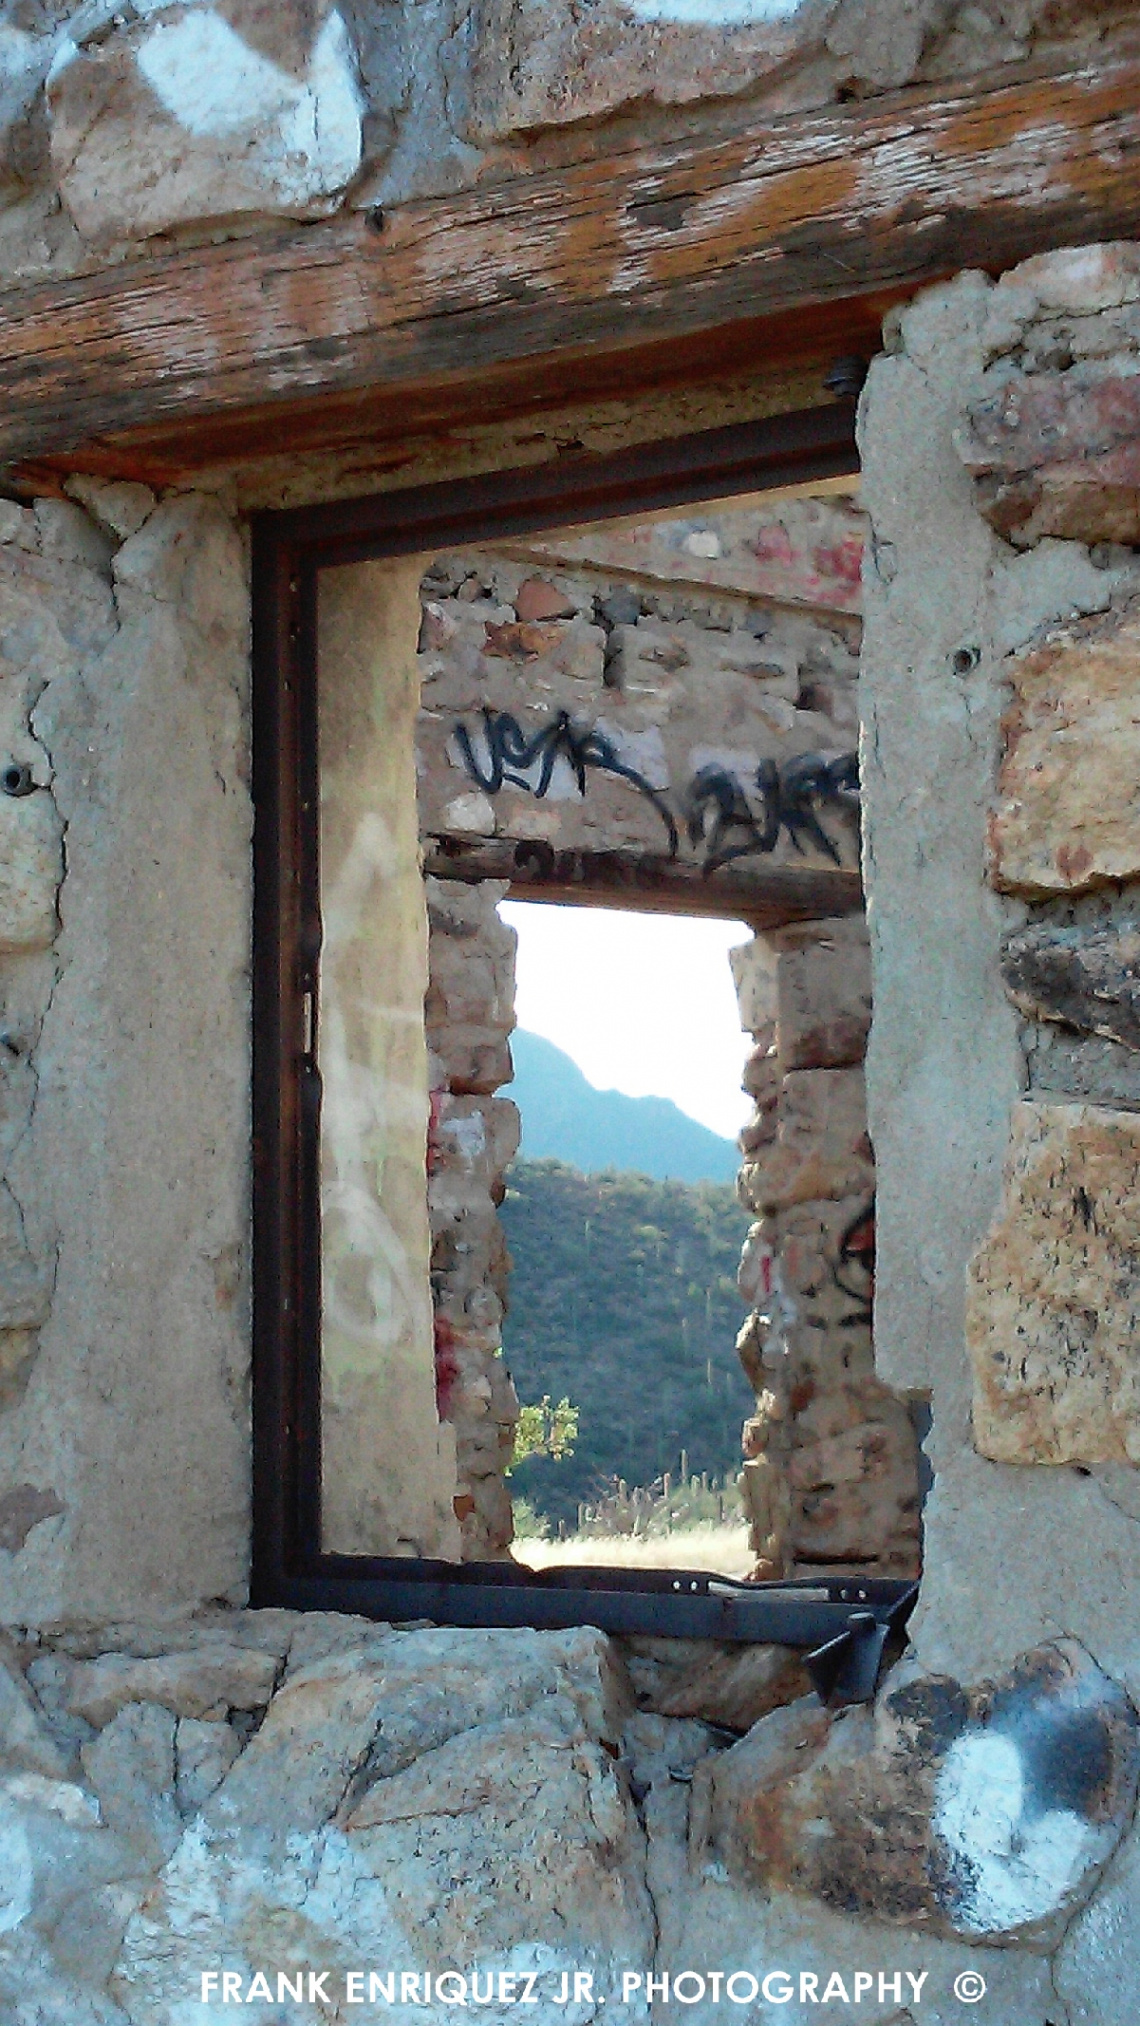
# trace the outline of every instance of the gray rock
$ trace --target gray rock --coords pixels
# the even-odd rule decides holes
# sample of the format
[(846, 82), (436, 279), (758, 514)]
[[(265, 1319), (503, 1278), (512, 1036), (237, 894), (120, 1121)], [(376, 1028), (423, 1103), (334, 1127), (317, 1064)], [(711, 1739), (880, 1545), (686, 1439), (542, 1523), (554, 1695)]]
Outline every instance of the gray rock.
[(10, 1767), (20, 1767), (57, 1780), (65, 1776), (66, 1764), (24, 1679), (0, 1661), (0, 1763)]
[(1140, 1053), (1122, 1044), (1095, 1036), (1077, 1035), (1053, 1025), (1042, 1025), (1031, 1033), (1026, 1058), (1029, 1092), (1036, 1094), (1068, 1098), (1130, 1109), (1140, 1107)]
[(1126, 1695), (1074, 1641), (1058, 1641), (1025, 1654), (1007, 1676), (968, 1687), (946, 1677), (922, 1676), (914, 1664), (899, 1669), (875, 1706), (848, 1710), (835, 1717), (805, 1701), (775, 1712), (699, 1775), (694, 1804), (698, 1842), (709, 1835), (730, 1870), (773, 1891), (806, 1892), (827, 1905), (944, 1935), (1052, 1947), (1088, 1898), (1132, 1816), (1138, 1773), (1137, 1716)]
[(170, 1712), (153, 1704), (135, 1703), (120, 1711), (95, 1740), (81, 1749), (81, 1760), (106, 1822), (137, 1849), (143, 1862), (155, 1868), (170, 1856), (180, 1840), (182, 1824), (174, 1796), (174, 1751), (175, 1721)]
[[(203, 1969), (311, 1962), (340, 1975), (342, 1966), (535, 1970), (556, 1991), (563, 1967), (594, 1970), (600, 1990), (614, 1989), (623, 1966), (652, 1959), (653, 1936), (640, 1826), (612, 1749), (606, 1677), (612, 1673), (605, 1640), (597, 1633), (423, 1631), (360, 1635), (357, 1645), (297, 1670), (275, 1697), (264, 1724), (198, 1817), (128, 1925), (111, 1988), (133, 2020), (173, 2021)], [(558, 2011), (568, 2026), (585, 2026), (588, 2011)], [(504, 2026), (514, 2008), (480, 2015)]]
[(180, 1717), (202, 1717), (209, 1711), (258, 1709), (269, 1702), (278, 1668), (273, 1655), (238, 1646), (221, 1644), (142, 1659), (115, 1652), (74, 1667), (67, 1708), (99, 1728), (130, 1703), (156, 1704)]
[(55, 498), (41, 498), (36, 501), (34, 509), (42, 554), (63, 562), (75, 562), (92, 569), (109, 580), (114, 544), (106, 532), (76, 503)]
[(1034, 925), (1008, 940), (1002, 959), (1003, 977), (1011, 997), (1023, 1011), (1035, 1018), (1054, 1022), (1140, 1050), (1140, 929), (1112, 926), (1099, 931)]
[(1140, 1989), (1140, 1925), (1135, 1914), (1140, 1898), (1140, 1837), (1134, 1832), (1117, 1856), (1093, 1904), (1082, 1912), (1070, 1929), (1056, 1959), (1054, 1974), (1057, 1991), (1068, 2007), (1070, 2026), (1115, 2026), (1121, 2015), (1121, 2004)]
[(184, 1816), (197, 1813), (220, 1785), (241, 1750), (241, 1742), (230, 1724), (222, 1720), (205, 1721), (194, 1718), (183, 1718), (178, 1722), (175, 1735), (176, 1797), (179, 1809)]
[(340, 11), (326, 5), (282, 4), (271, 9), (175, 5), (131, 24), (128, 9), (107, 25), (112, 31), (83, 45), (65, 41), (55, 57), (48, 85), (52, 160), (65, 202), (84, 238), (103, 243), (142, 238), (179, 224), (252, 212), (305, 218), (324, 215), (335, 207), (361, 162), (361, 103), (351, 43)]

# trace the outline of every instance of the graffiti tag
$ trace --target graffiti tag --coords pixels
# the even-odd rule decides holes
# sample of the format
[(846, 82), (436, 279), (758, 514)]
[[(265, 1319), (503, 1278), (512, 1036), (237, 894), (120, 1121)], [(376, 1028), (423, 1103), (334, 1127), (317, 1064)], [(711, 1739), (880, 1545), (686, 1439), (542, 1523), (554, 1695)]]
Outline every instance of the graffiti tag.
[(705, 876), (740, 858), (773, 853), (783, 833), (801, 855), (810, 845), (840, 866), (840, 851), (819, 820), (821, 811), (829, 808), (857, 823), (859, 811), (858, 757), (852, 753), (829, 759), (817, 754), (798, 755), (781, 764), (768, 757), (760, 762), (751, 781), (745, 784), (729, 769), (712, 764), (699, 768), (679, 797), (677, 815), (663, 792), (621, 757), (612, 740), (598, 728), (578, 726), (564, 709), (528, 737), (513, 714), (482, 708), (481, 752), (464, 722), (455, 723), (454, 736), (467, 774), (487, 795), (496, 796), (506, 784), (524, 789), (540, 800), (547, 796), (560, 758), (570, 767), (580, 795), (585, 796), (590, 772), (600, 772), (624, 780), (649, 802), (664, 825), (670, 859), (679, 855), (682, 823), (690, 846), (698, 851)]

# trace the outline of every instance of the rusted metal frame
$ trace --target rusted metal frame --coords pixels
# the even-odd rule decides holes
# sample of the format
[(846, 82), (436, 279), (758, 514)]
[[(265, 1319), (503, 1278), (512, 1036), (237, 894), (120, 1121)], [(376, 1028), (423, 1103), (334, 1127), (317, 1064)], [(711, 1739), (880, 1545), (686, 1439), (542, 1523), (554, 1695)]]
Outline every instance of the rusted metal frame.
[(321, 1549), (319, 1102), (316, 1014), (320, 942), (317, 711), (317, 607), (320, 569), (387, 556), (418, 553), (634, 511), (649, 512), (697, 499), (722, 498), (858, 469), (852, 403), (599, 456), (315, 508), (255, 516), (253, 530), (254, 861), (254, 1262), (252, 1603), (351, 1612), (382, 1618), (426, 1615), (457, 1624), (563, 1626), (587, 1622), (607, 1629), (813, 1646), (844, 1636), (861, 1651), (868, 1617), (877, 1631), (910, 1609), (910, 1585), (840, 1578), (807, 1585), (741, 1586), (692, 1571), (573, 1570), (531, 1573), (514, 1564), (450, 1564), (328, 1554)]

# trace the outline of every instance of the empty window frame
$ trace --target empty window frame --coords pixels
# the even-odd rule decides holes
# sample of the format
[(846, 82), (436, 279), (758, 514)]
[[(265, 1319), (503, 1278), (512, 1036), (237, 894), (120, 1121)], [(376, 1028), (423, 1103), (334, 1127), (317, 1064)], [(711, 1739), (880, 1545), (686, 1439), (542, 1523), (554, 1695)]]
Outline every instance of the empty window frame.
[(354, 563), (433, 554), (447, 548), (842, 476), (856, 471), (853, 404), (844, 399), (828, 407), (701, 433), (602, 457), (573, 456), (552, 465), (257, 517), (253, 528), (255, 853), (253, 1143), (254, 1204), (253, 1601), (258, 1604), (350, 1611), (385, 1618), (424, 1616), (451, 1623), (556, 1626), (590, 1623), (605, 1629), (817, 1644), (842, 1631), (854, 1605), (870, 1612), (879, 1632), (903, 1606), (907, 1585), (841, 1578), (766, 1592), (683, 1571), (566, 1570), (533, 1572), (512, 1564), (465, 1564), (407, 1554), (377, 1556), (329, 1549), (323, 1532), (319, 1005), (321, 962), (318, 613), (322, 574)]

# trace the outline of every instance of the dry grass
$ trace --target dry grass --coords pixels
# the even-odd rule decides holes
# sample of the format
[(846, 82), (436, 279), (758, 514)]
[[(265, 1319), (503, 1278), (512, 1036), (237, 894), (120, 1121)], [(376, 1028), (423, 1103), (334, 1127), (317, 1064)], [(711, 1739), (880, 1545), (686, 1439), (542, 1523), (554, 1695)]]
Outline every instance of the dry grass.
[(688, 1568), (736, 1577), (746, 1576), (754, 1563), (745, 1526), (741, 1524), (699, 1525), (678, 1530), (670, 1534), (639, 1538), (627, 1534), (576, 1536), (564, 1540), (516, 1539), (511, 1550), (516, 1560), (535, 1570), (553, 1566), (608, 1566), (626, 1568)]

